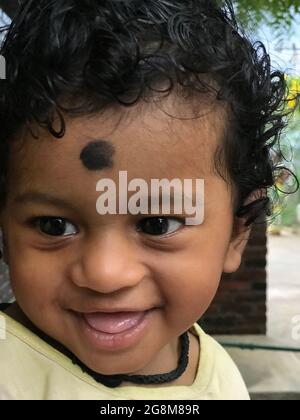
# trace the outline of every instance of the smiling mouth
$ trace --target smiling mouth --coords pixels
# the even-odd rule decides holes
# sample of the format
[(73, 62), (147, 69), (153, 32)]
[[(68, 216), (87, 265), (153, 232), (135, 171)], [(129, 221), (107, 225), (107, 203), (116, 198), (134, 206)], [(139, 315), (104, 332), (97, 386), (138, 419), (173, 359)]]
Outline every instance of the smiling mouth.
[(128, 330), (137, 326), (142, 319), (145, 315), (146, 311), (136, 311), (126, 312), (107, 312), (83, 313), (82, 315), (85, 321), (90, 327), (99, 332), (110, 334), (118, 334)]
[(127, 349), (136, 345), (143, 339), (149, 330), (159, 308), (154, 308), (143, 311), (104, 312), (75, 312), (80, 335), (82, 335), (84, 345), (88, 344), (97, 350), (112, 351), (119, 351)]

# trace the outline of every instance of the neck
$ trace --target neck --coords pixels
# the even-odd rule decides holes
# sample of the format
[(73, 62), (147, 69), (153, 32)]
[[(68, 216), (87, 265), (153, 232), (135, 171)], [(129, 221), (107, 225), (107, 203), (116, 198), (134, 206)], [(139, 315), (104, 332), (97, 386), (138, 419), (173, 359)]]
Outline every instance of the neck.
[[(199, 362), (200, 352), (199, 339), (189, 332), (188, 333), (190, 345), (189, 348), (189, 362), (187, 367), (183, 374), (178, 378), (170, 382), (159, 384), (144, 384), (141, 386), (153, 388), (173, 386), (191, 386), (194, 382), (197, 375)], [(151, 363), (141, 370), (133, 374), (142, 375), (151, 375), (159, 373), (157, 372), (165, 373), (173, 370), (178, 367), (178, 361), (181, 354), (181, 347), (179, 338), (178, 338), (175, 345), (169, 347), (167, 346), (161, 351)], [(133, 386), (131, 382), (124, 381), (119, 387)]]
[[(181, 346), (179, 336), (176, 340), (164, 347), (149, 364), (142, 369), (131, 374), (138, 375), (154, 375), (158, 373), (164, 373), (169, 372), (177, 368), (179, 358), (181, 354)], [(190, 344), (189, 355), (189, 363), (184, 373), (178, 378), (173, 381), (162, 384), (143, 384), (143, 387), (181, 386), (189, 386), (194, 383), (197, 373), (199, 362), (200, 352), (199, 339), (189, 332), (188, 332)], [(26, 316), (16, 302), (5, 311), (7, 314), (37, 335), (57, 350), (69, 357), (69, 353), (58, 343), (38, 329)], [(119, 387), (132, 386), (131, 382), (124, 381)]]

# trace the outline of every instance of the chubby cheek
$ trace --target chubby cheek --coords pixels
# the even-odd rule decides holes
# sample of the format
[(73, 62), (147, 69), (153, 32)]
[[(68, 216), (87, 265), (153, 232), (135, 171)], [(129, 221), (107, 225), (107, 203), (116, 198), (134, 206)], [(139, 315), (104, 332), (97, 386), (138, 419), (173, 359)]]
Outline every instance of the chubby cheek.
[(193, 244), (186, 250), (177, 254), (166, 256), (156, 263), (160, 270), (156, 274), (159, 279), (161, 291), (169, 308), (168, 315), (168, 321), (170, 325), (177, 325), (183, 331), (201, 318), (208, 308), (213, 300), (218, 289), (223, 270), (224, 254), (225, 247), (206, 244), (202, 243), (201, 246), (193, 246)]
[(23, 249), (22, 258), (18, 257), (17, 249), (10, 254), (10, 259), (9, 263), (11, 280), (12, 287), (17, 301), (24, 312), (31, 320), (41, 327), (41, 323), (49, 322), (56, 317), (57, 311), (59, 307), (58, 300), (61, 283), (62, 274), (56, 260), (50, 258), (45, 253), (37, 252), (35, 249)]

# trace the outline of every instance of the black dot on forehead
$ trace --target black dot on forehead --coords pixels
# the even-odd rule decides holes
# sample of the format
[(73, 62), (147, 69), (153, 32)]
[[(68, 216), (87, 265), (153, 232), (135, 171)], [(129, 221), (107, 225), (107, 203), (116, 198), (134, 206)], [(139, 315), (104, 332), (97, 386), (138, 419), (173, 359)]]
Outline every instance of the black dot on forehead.
[(113, 167), (113, 157), (115, 150), (113, 146), (109, 141), (105, 140), (94, 140), (84, 147), (80, 155), (80, 159), (85, 167), (90, 170), (100, 170)]

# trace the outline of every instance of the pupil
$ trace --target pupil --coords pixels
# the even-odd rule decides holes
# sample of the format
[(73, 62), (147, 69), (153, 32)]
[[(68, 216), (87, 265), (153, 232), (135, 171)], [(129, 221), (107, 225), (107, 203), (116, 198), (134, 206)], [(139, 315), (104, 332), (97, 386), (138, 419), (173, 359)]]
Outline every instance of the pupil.
[(150, 219), (147, 221), (146, 222), (145, 231), (148, 231), (145, 233), (149, 233), (153, 235), (161, 235), (167, 232), (168, 230), (168, 220), (160, 218), (155, 218), (157, 219)]
[(49, 235), (55, 236), (59, 236), (64, 234), (65, 230), (65, 223), (62, 219), (52, 218), (54, 219), (46, 218), (45, 219), (41, 219), (40, 223), (40, 227), (41, 231)]

